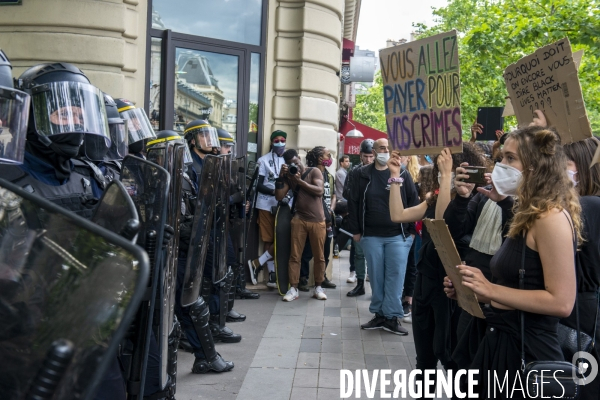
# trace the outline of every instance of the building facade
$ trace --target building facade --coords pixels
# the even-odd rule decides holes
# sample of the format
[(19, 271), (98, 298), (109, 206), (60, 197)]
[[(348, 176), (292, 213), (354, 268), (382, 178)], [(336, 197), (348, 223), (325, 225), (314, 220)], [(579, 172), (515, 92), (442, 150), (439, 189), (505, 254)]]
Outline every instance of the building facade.
[(10, 57), (16, 77), (28, 67), (41, 62), (66, 61), (79, 66), (96, 86), (115, 97), (124, 97), (147, 109), (155, 129), (179, 129), (192, 119), (207, 118), (214, 126), (223, 127), (236, 135), (239, 155), (247, 153), (252, 160), (268, 150), (268, 138), (271, 131), (281, 129), (288, 132), (288, 146), (306, 150), (320, 144), (337, 150), (340, 115), (340, 70), (342, 61), (343, 39), (355, 41), (361, 0), (232, 0), (225, 2), (200, 0), (23, 0), (21, 5), (0, 6), (0, 46)]

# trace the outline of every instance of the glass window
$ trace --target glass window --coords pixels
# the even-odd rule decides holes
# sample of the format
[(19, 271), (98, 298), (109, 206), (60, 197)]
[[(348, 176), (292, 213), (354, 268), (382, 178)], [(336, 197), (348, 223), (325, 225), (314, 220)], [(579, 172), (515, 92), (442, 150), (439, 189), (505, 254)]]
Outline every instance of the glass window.
[(226, 129), (235, 139), (237, 126), (238, 67), (240, 59), (236, 56), (203, 51), (191, 50), (183, 48), (176, 48), (175, 67), (177, 88), (174, 101), (175, 113), (174, 130), (183, 132), (185, 125), (194, 119), (207, 119), (213, 127)]
[(228, 0), (224, 1), (208, 0), (152, 0), (153, 9), (152, 28), (157, 29), (170, 29), (176, 32), (255, 45), (260, 45), (261, 36), (262, 0)]
[(160, 130), (159, 126), (160, 122), (160, 104), (161, 82), (161, 61), (162, 39), (158, 38), (152, 38), (151, 43), (151, 52), (150, 83), (149, 116), (153, 129), (156, 131)]
[(248, 147), (248, 161), (256, 161), (258, 148), (257, 138), (258, 130), (259, 101), (259, 86), (260, 78), (259, 74), (260, 70), (260, 54), (256, 53), (251, 53), (250, 85), (249, 108), (248, 116), (249, 114)]

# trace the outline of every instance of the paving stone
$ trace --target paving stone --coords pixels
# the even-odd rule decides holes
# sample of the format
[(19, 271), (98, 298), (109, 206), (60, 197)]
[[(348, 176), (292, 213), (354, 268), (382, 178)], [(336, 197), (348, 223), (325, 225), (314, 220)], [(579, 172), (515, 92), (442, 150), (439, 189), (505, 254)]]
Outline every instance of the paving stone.
[(340, 376), (340, 371), (331, 369), (320, 369), (319, 373), (319, 377), (318, 388), (330, 388), (338, 390), (337, 395), (339, 398)]
[(358, 318), (350, 317), (342, 317), (342, 328), (351, 327), (355, 328), (359, 328), (360, 324), (359, 325), (359, 320)]
[[(344, 340), (349, 339), (355, 339), (360, 340), (361, 336), (360, 332), (360, 328), (356, 326), (352, 327), (343, 327), (342, 325), (341, 332), (343, 341)], [(342, 318), (342, 324), (343, 325), (344, 318)]]
[(385, 355), (386, 353), (382, 341), (365, 341), (364, 340), (363, 345), (364, 354), (366, 354)]
[(342, 358), (343, 369), (355, 370), (360, 369), (366, 369), (366, 364), (364, 359), (364, 355), (361, 353), (343, 353)]
[(301, 344), (299, 350), (300, 352), (313, 353), (320, 353), (321, 351), (321, 339), (301, 339)]
[(416, 356), (416, 351), (414, 342), (404, 342), (403, 345), (408, 356)]
[(365, 362), (368, 370), (379, 369), (389, 369), (389, 364), (386, 356), (384, 355), (369, 354), (365, 354)]
[(322, 329), (323, 335), (323, 339), (333, 339), (337, 338), (340, 339), (342, 334), (342, 328), (341, 328), (337, 326), (324, 326)]
[(341, 338), (337, 337), (339, 338), (333, 339), (324, 338), (322, 341), (321, 349), (321, 353), (342, 353), (342, 342)]
[(257, 368), (261, 367), (276, 368), (294, 368), (297, 362), (297, 360), (301, 339), (263, 338), (257, 350), (251, 365), (251, 367)]
[(301, 338), (305, 323), (305, 319), (306, 318), (294, 315), (273, 315), (262, 337), (281, 338)]
[[(262, 400), (266, 399), (273, 400), (289, 400), (295, 371), (294, 369), (260, 368), (250, 368), (247, 373), (237, 398), (247, 400)], [(277, 382), (277, 385), (264, 384), (267, 382)]]
[(404, 370), (409, 371), (413, 369), (410, 363), (409, 358), (408, 356), (387, 356), (389, 367), (393, 370)]
[(342, 353), (322, 353), (320, 361), (320, 370), (327, 369), (331, 369), (338, 370), (342, 368)]
[(332, 290), (328, 290), (327, 295), (328, 295), (328, 299), (325, 303), (325, 308), (328, 308), (341, 307), (341, 300), (336, 298), (330, 298), (330, 295), (333, 295)]
[(343, 339), (342, 342), (342, 352), (345, 354), (353, 354), (351, 353), (359, 354), (363, 354), (363, 350), (362, 341), (360, 340), (349, 340)]
[[(381, 340), (384, 348), (386, 356), (406, 356), (407, 354), (404, 346), (402, 342), (395, 342), (385, 341)], [(396, 336), (398, 335), (393, 335)]]
[(339, 307), (325, 307), (323, 315), (325, 316), (323, 317), (341, 317), (341, 308)]
[(336, 317), (330, 316), (332, 317), (324, 316), (323, 319), (323, 326), (332, 326), (341, 327), (341, 317)]
[(358, 317), (358, 310), (355, 306), (355, 308), (341, 308), (341, 316), (344, 317), (354, 317), (354, 318)]
[(297, 369), (294, 377), (293, 386), (295, 387), (316, 388), (318, 383), (319, 369)]
[(281, 301), (277, 302), (275, 308), (273, 312), (274, 315), (281, 315), (292, 316), (290, 315), (305, 316), (307, 311), (308, 302), (301, 298), (301, 299), (291, 302), (285, 302)]
[(317, 388), (316, 388), (293, 387), (292, 390), (290, 400), (317, 400)]
[(340, 393), (339, 389), (319, 388), (318, 389), (318, 400), (330, 400), (339, 399)]
[(380, 331), (382, 330), (368, 330), (360, 329), (361, 339), (364, 341), (382, 341)]
[(304, 329), (302, 336), (302, 339), (320, 339), (322, 336), (322, 327), (320, 326), (306, 326)]
[(313, 353), (301, 352), (298, 354), (298, 358), (296, 366), (297, 369), (304, 368), (319, 368), (320, 358), (320, 353)]
[(323, 326), (323, 322), (324, 318), (323, 316), (315, 315), (309, 315), (308, 317), (307, 315), (305, 322), (305, 326)]

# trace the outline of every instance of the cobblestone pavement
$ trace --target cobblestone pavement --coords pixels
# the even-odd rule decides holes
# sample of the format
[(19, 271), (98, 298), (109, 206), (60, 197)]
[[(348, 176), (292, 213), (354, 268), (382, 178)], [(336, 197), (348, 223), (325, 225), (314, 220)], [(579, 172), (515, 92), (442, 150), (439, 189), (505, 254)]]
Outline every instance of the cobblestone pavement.
[[(382, 330), (367, 331), (359, 329), (361, 324), (373, 318), (369, 312), (370, 290), (367, 284), (367, 295), (351, 298), (345, 295), (355, 284), (345, 283), (349, 273), (348, 251), (342, 251), (339, 259), (334, 259), (332, 281), (337, 284), (337, 289), (327, 289), (328, 301), (319, 301), (311, 297), (312, 293), (300, 292), (300, 299), (286, 304), (275, 291), (260, 291), (262, 297), (258, 300), (236, 300), (235, 309), (248, 317), (246, 322), (227, 324), (231, 329), (243, 336), (242, 342), (237, 344), (218, 344), (217, 349), (224, 358), (235, 362), (235, 370), (222, 374), (195, 375), (190, 372), (194, 356), (180, 351), (178, 365), (177, 400), (211, 399), (270, 400), (307, 400), (322, 399), (331, 400), (340, 398), (340, 369), (389, 369), (393, 370), (402, 369), (409, 371), (415, 367), (415, 350), (411, 324), (402, 323), (410, 332), (408, 336), (398, 336)], [(380, 395), (377, 391), (374, 398), (378, 399)], [(363, 391), (361, 398), (367, 398)]]

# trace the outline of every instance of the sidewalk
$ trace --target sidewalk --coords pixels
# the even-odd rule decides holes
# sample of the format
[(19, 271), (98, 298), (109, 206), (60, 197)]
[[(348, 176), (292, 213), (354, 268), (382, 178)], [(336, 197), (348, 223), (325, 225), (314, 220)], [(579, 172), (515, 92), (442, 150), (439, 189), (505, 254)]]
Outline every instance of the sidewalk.
[[(333, 259), (333, 280), (339, 287), (327, 290), (328, 301), (319, 301), (311, 297), (312, 293), (300, 292), (300, 299), (286, 304), (275, 291), (262, 291), (260, 300), (236, 300), (235, 309), (248, 317), (247, 322), (227, 324), (234, 332), (242, 334), (244, 340), (237, 344), (218, 344), (217, 349), (224, 358), (235, 362), (235, 370), (222, 374), (195, 375), (190, 372), (194, 357), (190, 353), (179, 352), (178, 367), (177, 400), (211, 399), (244, 400), (289, 400), (338, 399), (340, 394), (340, 369), (405, 369), (409, 371), (415, 366), (415, 350), (411, 324), (402, 324), (410, 330), (409, 336), (398, 336), (382, 330), (368, 331), (360, 330), (360, 324), (369, 321), (372, 317), (368, 310), (370, 298), (370, 289), (367, 284), (367, 294), (356, 298), (347, 297), (346, 293), (356, 285), (345, 282), (349, 272), (348, 251), (342, 251), (339, 259)], [(375, 399), (381, 398), (376, 391)], [(363, 391), (361, 398), (367, 398)]]

